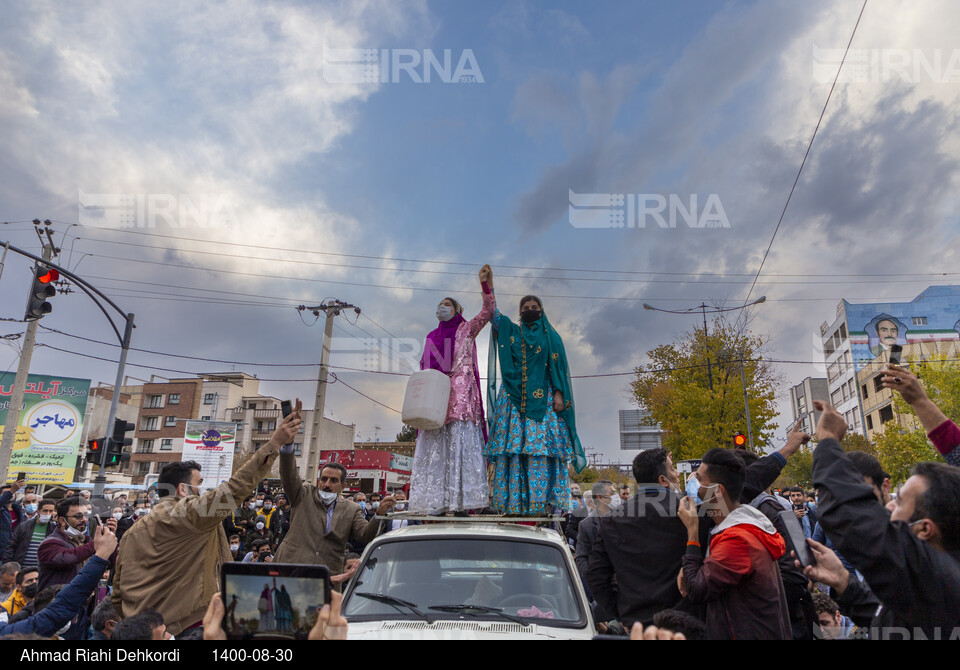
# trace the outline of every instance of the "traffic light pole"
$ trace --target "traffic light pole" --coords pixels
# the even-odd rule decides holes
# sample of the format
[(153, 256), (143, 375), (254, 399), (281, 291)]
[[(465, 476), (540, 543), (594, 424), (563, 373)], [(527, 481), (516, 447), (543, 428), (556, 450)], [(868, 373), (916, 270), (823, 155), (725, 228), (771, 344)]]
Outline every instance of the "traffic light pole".
[(135, 316), (129, 312), (126, 316), (126, 323), (124, 332), (121, 352), (107, 422), (107, 436), (102, 450), (99, 470), (94, 482), (93, 499), (102, 499), (106, 483), (106, 463), (113, 441), (113, 434), (120, 393), (124, 375), (126, 360), (130, 345)]
[(741, 380), (744, 394), (745, 412), (749, 450), (753, 453), (754, 449), (752, 434), (752, 428), (750, 414), (749, 402), (745, 380), (743, 352), (741, 351), (740, 365)]
[[(24, 393), (28, 377), (39, 319), (34, 319), (27, 324), (16, 376), (7, 411), (7, 419), (0, 445), (0, 482), (5, 482), (15, 440)], [(55, 250), (51, 242), (44, 242), (42, 256), (43, 260), (50, 260)]]

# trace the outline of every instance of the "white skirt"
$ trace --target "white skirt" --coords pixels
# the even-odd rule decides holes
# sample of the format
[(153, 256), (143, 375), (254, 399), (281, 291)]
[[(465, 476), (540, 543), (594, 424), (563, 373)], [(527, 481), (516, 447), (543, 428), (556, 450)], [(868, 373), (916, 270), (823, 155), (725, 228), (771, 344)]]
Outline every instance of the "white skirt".
[(481, 426), (471, 421), (458, 421), (448, 423), (440, 429), (419, 432), (412, 469), (409, 507), (410, 511), (423, 514), (436, 514), (452, 511), (462, 511), (487, 507), (489, 500), (483, 437)]

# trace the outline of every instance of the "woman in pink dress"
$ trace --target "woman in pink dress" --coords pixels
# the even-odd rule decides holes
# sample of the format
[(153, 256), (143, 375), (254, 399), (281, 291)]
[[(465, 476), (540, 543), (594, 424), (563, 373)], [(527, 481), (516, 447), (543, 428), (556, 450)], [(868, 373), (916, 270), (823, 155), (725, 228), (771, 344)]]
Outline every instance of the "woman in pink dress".
[(490, 320), (496, 308), (492, 287), (492, 269), (486, 264), (480, 271), (483, 305), (479, 314), (467, 322), (462, 315), (462, 307), (453, 298), (445, 298), (437, 308), (439, 327), (428, 335), (420, 369), (436, 369), (450, 376), (451, 388), (445, 425), (440, 429), (419, 431), (412, 470), (409, 509), (414, 512), (436, 514), (482, 508), (489, 504), (489, 495), (483, 451), (486, 441), (486, 426), (482, 407), (475, 341), (476, 336)]

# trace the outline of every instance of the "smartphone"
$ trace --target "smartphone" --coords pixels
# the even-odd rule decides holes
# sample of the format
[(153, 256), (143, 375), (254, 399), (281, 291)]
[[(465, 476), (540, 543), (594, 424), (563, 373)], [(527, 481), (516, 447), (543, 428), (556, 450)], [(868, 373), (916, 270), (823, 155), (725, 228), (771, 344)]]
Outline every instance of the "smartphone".
[(285, 418), (292, 413), (292, 405), (291, 401), (287, 400), (283, 400), (281, 403), (281, 407), (282, 417)]
[(17, 476), (16, 481), (26, 480), (26, 473), (24, 472), (19, 472)]
[(889, 360), (890, 364), (899, 366), (901, 361), (902, 345), (895, 344), (890, 347), (889, 353)]
[(792, 511), (781, 511), (779, 516), (784, 526), (786, 533), (784, 538), (786, 543), (788, 552), (792, 550), (796, 553), (797, 558), (800, 562), (802, 567), (806, 567), (816, 565), (816, 560), (807, 543), (800, 522)]
[(272, 639), (305, 639), (316, 622), (319, 610), (329, 602), (332, 586), (327, 566), (271, 563), (231, 563), (223, 564), (221, 570), (221, 594), (225, 608), (223, 628), (229, 640)]

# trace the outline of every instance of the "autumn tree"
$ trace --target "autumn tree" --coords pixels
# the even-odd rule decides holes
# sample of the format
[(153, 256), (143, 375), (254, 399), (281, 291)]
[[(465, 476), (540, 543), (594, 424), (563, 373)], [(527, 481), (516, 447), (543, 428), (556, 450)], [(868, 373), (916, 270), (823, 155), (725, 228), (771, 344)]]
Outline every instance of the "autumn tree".
[(760, 453), (768, 445), (776, 429), (774, 399), (781, 382), (771, 364), (763, 358), (765, 339), (722, 319), (716, 319), (706, 335), (700, 328), (684, 333), (678, 342), (660, 345), (646, 353), (650, 363), (636, 369), (637, 377), (631, 384), (632, 393), (640, 407), (648, 411), (651, 423), (659, 423), (663, 434), (663, 447), (673, 454), (674, 461), (701, 457), (710, 448), (731, 446), (734, 433), (747, 431), (743, 389), (745, 383), (749, 403), (754, 449)]

